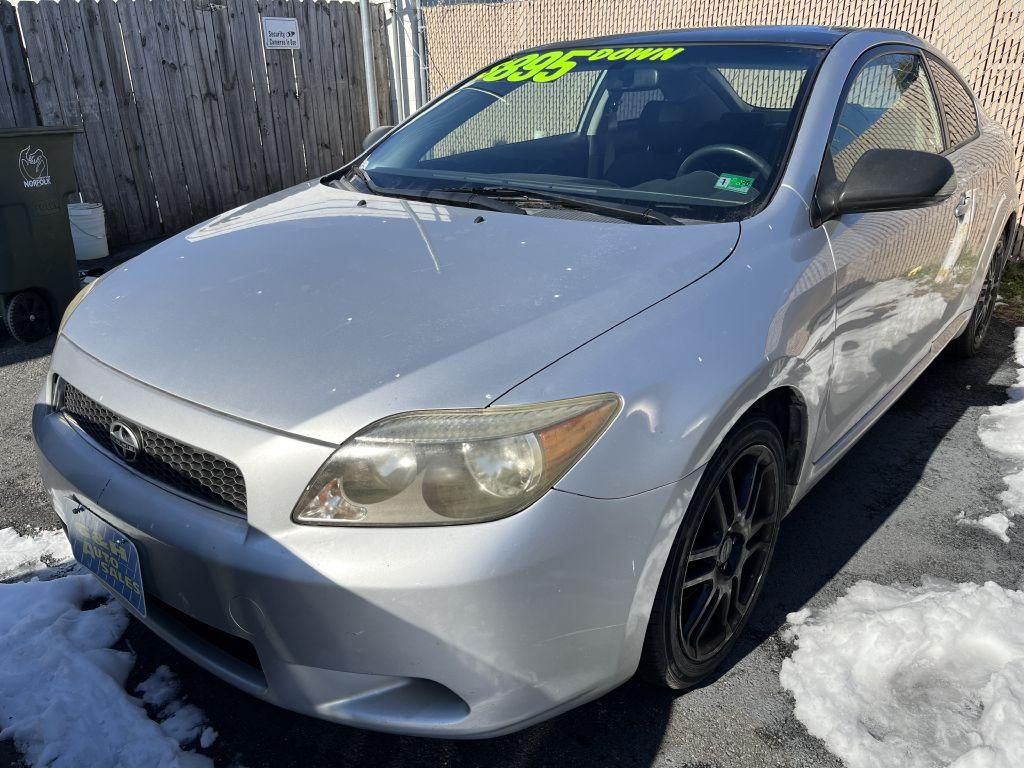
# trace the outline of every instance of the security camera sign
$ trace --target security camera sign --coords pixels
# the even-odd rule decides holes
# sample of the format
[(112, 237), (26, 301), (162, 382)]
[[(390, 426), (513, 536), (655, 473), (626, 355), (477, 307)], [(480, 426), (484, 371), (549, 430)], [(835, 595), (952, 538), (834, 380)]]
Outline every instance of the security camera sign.
[(283, 49), (300, 49), (300, 41), (297, 22), (296, 18), (282, 17), (262, 17), (264, 45), (266, 50)]

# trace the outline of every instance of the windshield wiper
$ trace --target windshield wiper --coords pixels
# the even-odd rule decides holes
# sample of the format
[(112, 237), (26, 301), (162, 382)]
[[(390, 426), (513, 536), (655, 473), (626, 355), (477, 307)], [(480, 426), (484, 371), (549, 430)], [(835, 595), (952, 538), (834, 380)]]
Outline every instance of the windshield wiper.
[(515, 214), (525, 214), (524, 210), (515, 204), (491, 197), (477, 190), (419, 189), (387, 188), (379, 186), (371, 180), (365, 170), (356, 166), (350, 170), (366, 185), (370, 192), (377, 195), (451, 204)]
[(535, 200), (560, 204), (565, 207), (578, 209), (642, 223), (670, 225), (682, 225), (681, 221), (652, 208), (592, 199), (559, 193), (520, 187), (498, 185), (445, 190), (449, 192), (459, 191), (494, 196), (513, 197), (525, 200)]

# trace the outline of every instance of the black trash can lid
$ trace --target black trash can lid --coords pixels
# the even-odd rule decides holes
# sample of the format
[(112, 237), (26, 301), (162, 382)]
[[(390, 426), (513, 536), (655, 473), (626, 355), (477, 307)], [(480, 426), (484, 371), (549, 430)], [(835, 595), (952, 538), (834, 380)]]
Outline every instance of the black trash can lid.
[(79, 133), (83, 132), (82, 126), (76, 125), (54, 125), (52, 126), (40, 126), (0, 129), (0, 139), (11, 137), (48, 135), (72, 133)]

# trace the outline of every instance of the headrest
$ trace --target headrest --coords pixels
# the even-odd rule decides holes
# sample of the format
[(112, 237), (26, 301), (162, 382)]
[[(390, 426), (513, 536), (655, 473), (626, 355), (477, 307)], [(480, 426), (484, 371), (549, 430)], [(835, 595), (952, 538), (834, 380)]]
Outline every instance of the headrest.
[(682, 138), (681, 133), (689, 118), (685, 104), (679, 102), (663, 101), (651, 101), (645, 105), (639, 118), (639, 133), (642, 144), (658, 151), (674, 151), (680, 145)]

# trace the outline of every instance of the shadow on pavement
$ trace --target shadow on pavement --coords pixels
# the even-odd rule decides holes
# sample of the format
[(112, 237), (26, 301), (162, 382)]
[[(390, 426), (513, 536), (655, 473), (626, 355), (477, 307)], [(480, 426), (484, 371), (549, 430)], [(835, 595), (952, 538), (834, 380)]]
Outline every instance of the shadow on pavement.
[(47, 356), (52, 352), (57, 336), (52, 334), (39, 341), (28, 344), (21, 343), (13, 339), (7, 332), (0, 322), (0, 367), (11, 365)]

